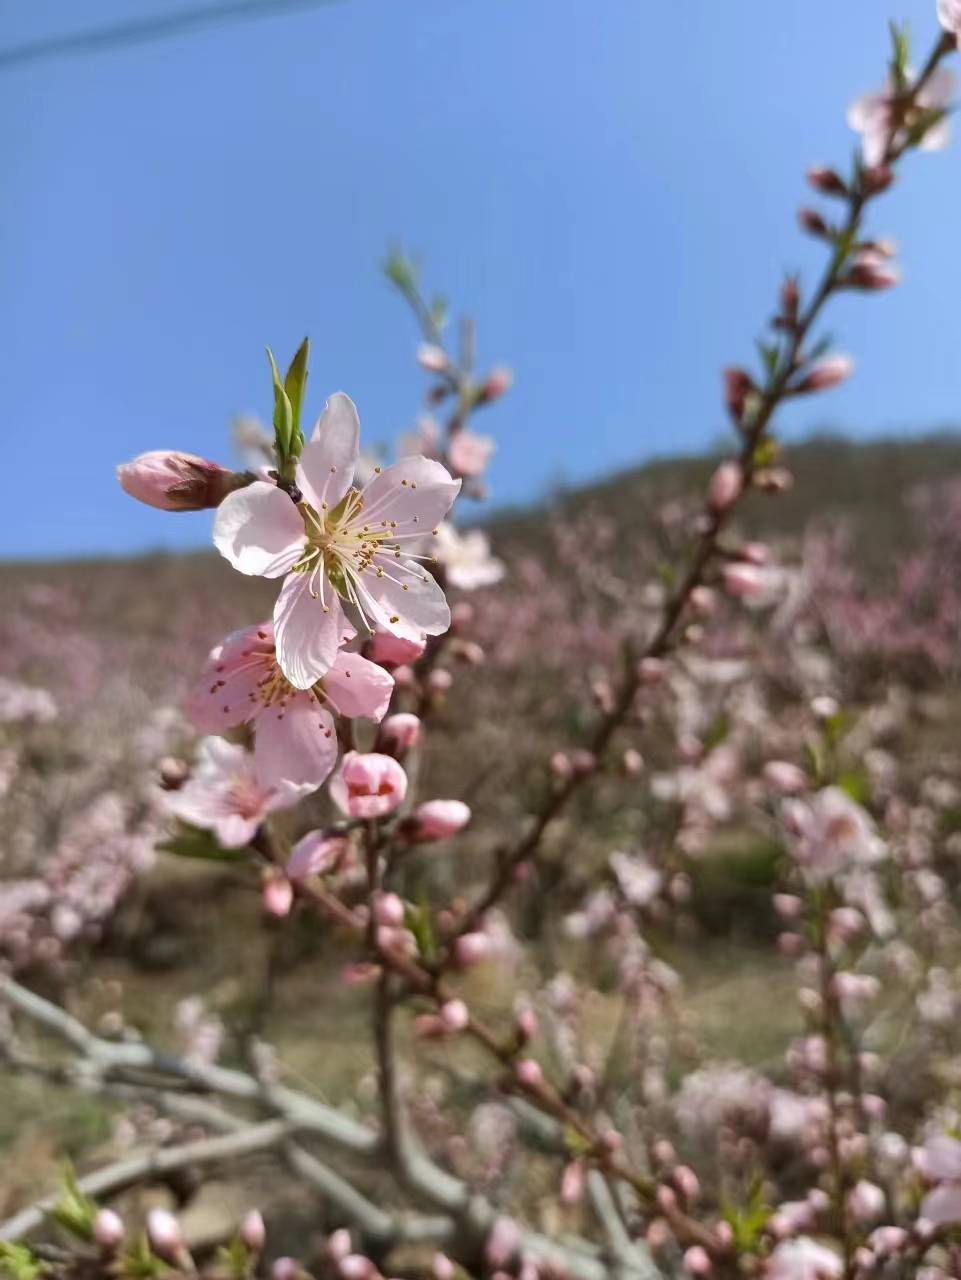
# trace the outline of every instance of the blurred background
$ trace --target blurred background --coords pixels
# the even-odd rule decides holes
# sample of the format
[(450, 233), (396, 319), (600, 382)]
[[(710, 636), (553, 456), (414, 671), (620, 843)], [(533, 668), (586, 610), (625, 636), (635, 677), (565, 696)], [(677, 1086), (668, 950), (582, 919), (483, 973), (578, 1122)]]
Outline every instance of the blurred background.
[[(305, 333), (314, 343), (310, 413), (336, 388), (355, 397), (367, 440), (389, 440), (411, 423), (423, 379), (412, 358), (418, 336), (377, 268), (392, 241), (424, 256), (426, 280), (478, 319), (480, 365), (512, 364), (517, 385), (493, 427), (500, 443), (489, 475), (494, 504), (516, 504), (655, 455), (702, 450), (722, 431), (718, 367), (747, 359), (782, 269), (813, 269), (822, 251), (795, 231), (808, 163), (847, 165), (855, 140), (843, 120), (848, 100), (875, 85), (887, 54), (887, 5), (875, 0), (667, 4), (636, 0), (173, 0), (0, 0), (0, 92), (4, 193), (0, 209), (0, 364), (8, 473), (33, 482), (10, 484), (0, 511), (0, 556), (46, 557), (205, 545), (208, 517), (164, 519), (124, 498), (112, 475), (116, 462), (148, 448), (177, 447), (229, 461), (228, 421), (236, 411), (270, 412), (264, 344), (286, 359)], [(856, 353), (857, 375), (824, 403), (785, 420), (789, 433), (829, 424), (856, 435), (915, 432), (955, 422), (961, 402), (961, 371), (952, 316), (961, 281), (955, 234), (961, 179), (956, 148), (943, 157), (919, 157), (882, 206), (886, 233), (904, 243), (904, 285), (871, 305), (843, 298), (831, 312), (841, 348)], [(932, 0), (898, 0), (923, 47), (935, 30)]]

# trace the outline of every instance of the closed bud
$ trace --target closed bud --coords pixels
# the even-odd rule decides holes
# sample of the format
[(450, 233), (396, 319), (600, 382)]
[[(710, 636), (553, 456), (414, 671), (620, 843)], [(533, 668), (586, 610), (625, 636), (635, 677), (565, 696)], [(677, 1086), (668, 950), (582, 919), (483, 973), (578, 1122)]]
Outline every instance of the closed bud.
[(470, 1022), (470, 1016), (466, 1005), (462, 1000), (454, 999), (445, 1002), (440, 1009), (440, 1020), (448, 1031), (453, 1032), (464, 1030)]
[(525, 1089), (538, 1090), (543, 1083), (543, 1073), (539, 1063), (532, 1059), (522, 1059), (515, 1064), (515, 1072), (517, 1080)]
[(190, 767), (184, 760), (173, 757), (164, 757), (160, 762), (158, 768), (160, 784), (165, 791), (175, 791), (180, 789), (187, 780), (190, 774)]
[(693, 1276), (706, 1277), (711, 1275), (713, 1271), (713, 1265), (709, 1255), (702, 1246), (696, 1245), (687, 1249), (683, 1256), (683, 1264), (687, 1272)]
[(111, 1251), (119, 1247), (123, 1241), (125, 1232), (123, 1222), (117, 1213), (107, 1208), (98, 1210), (93, 1219), (92, 1226), (93, 1239), (101, 1248)]
[(418, 347), (416, 355), (417, 362), (425, 371), (436, 374), (445, 373), (449, 367), (449, 360), (447, 355), (441, 347), (435, 344), (425, 343)]
[(862, 174), (863, 187), (866, 193), (873, 195), (879, 194), (888, 188), (894, 181), (894, 171), (889, 165), (879, 164), (865, 169)]
[(841, 282), (849, 287), (869, 291), (880, 291), (897, 285), (901, 278), (900, 271), (887, 258), (872, 249), (859, 253)]
[(478, 391), (476, 400), (477, 404), (484, 404), (489, 403), (506, 393), (513, 384), (513, 373), (509, 368), (503, 366), (492, 369)]
[(116, 472), (120, 485), (128, 495), (149, 506), (166, 511), (194, 511), (216, 507), (233, 490), (253, 478), (236, 474), (213, 462), (191, 454), (158, 450), (145, 453), (117, 467)]
[(412, 842), (428, 842), (450, 838), (464, 828), (471, 819), (471, 811), (468, 805), (459, 800), (437, 799), (421, 803), (404, 822), (404, 836)]
[(159, 1256), (170, 1261), (176, 1261), (183, 1251), (184, 1247), (181, 1231), (176, 1218), (167, 1211), (157, 1208), (148, 1211), (146, 1222), (147, 1235), (152, 1250)]
[(663, 679), (667, 669), (667, 664), (663, 659), (655, 657), (645, 657), (640, 660), (637, 667), (637, 675), (640, 682), (645, 685), (657, 684)]
[(851, 357), (843, 354), (835, 354), (814, 362), (806, 375), (794, 388), (797, 393), (806, 393), (828, 389), (840, 384), (850, 376), (854, 365)]
[(267, 914), (277, 918), (283, 918), (289, 915), (293, 902), (293, 885), (286, 875), (276, 871), (267, 871), (263, 878), (261, 886), (261, 903), (264, 910)]
[(726, 406), (732, 418), (737, 424), (743, 420), (748, 397), (755, 389), (753, 382), (747, 373), (743, 370), (734, 367), (722, 369), (722, 375), (724, 386), (724, 397)]
[(490, 955), (492, 947), (490, 938), (484, 932), (471, 932), (463, 935), (456, 940), (454, 947), (454, 957), (458, 965), (465, 968), (470, 967), (482, 961)]
[(625, 774), (629, 777), (637, 777), (643, 772), (644, 764), (643, 758), (639, 752), (633, 748), (629, 748), (624, 751), (622, 762)]
[(394, 756), (400, 756), (410, 750), (418, 743), (421, 733), (421, 720), (412, 713), (400, 712), (387, 717), (380, 726), (377, 741), (377, 750), (382, 751)]
[(708, 496), (711, 507), (718, 512), (726, 511), (737, 501), (741, 494), (743, 486), (743, 473), (739, 464), (732, 461), (726, 461), (715, 470), (711, 478), (708, 489)]
[(454, 1264), (448, 1256), (439, 1252), (434, 1254), (431, 1265), (431, 1270), (434, 1280), (453, 1280), (456, 1273), (456, 1269)]
[(820, 166), (813, 166), (807, 172), (807, 180), (812, 187), (821, 194), (843, 196), (847, 194), (847, 189), (846, 185), (837, 173), (831, 168)]
[(801, 208), (798, 212), (798, 223), (802, 230), (811, 235), (823, 238), (828, 236), (829, 228), (823, 217), (815, 210), (808, 208)]
[(261, 1213), (254, 1208), (248, 1212), (243, 1219), (239, 1231), (240, 1239), (249, 1251), (253, 1253), (258, 1253), (262, 1251), (266, 1237), (266, 1230), (264, 1220)]
[(405, 908), (402, 900), (396, 893), (385, 893), (378, 895), (374, 905), (374, 921), (379, 925), (395, 928), (403, 924), (405, 917)]

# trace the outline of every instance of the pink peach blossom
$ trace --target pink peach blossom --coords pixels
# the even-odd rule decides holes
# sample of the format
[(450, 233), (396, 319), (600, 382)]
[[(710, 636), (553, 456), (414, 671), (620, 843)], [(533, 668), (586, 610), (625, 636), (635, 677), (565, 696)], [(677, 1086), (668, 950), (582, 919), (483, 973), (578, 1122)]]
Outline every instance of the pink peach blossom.
[(937, 0), (937, 16), (945, 31), (957, 38), (961, 35), (961, 0)]
[(743, 488), (743, 473), (739, 463), (727, 461), (720, 464), (713, 474), (709, 483), (708, 492), (709, 502), (715, 511), (725, 511), (737, 501)]
[(844, 1273), (844, 1265), (839, 1255), (809, 1237), (802, 1236), (795, 1239), (784, 1241), (776, 1246), (769, 1258), (764, 1272), (765, 1280), (838, 1280)]
[(286, 868), (287, 874), (293, 883), (303, 880), (313, 875), (323, 875), (335, 870), (343, 863), (349, 853), (350, 843), (346, 836), (321, 830), (312, 830), (305, 835), (293, 846)]
[(407, 665), (417, 660), (423, 653), (426, 647), (426, 637), (422, 636), (414, 638), (394, 635), (388, 632), (376, 631), (369, 641), (369, 654), (372, 661), (384, 666)]
[[(327, 672), (305, 691), (291, 685), (279, 667), (275, 649), (273, 623), (267, 622), (231, 634), (211, 652), (200, 679), (187, 698), (187, 713), (194, 724), (204, 732), (220, 732), (247, 722), (254, 730), (254, 758), (258, 778), (267, 786), (285, 782), (318, 788), (334, 768), (338, 747), (333, 714), (379, 721), (388, 708), (394, 680), (383, 668), (355, 653), (339, 650)], [(341, 638), (348, 641), (353, 633), (346, 624)]]
[(287, 680), (297, 689), (310, 689), (333, 665), (346, 627), (345, 606), (371, 631), (374, 627), (411, 639), (447, 631), (451, 616), (443, 591), (405, 548), (431, 534), (450, 508), (461, 486), (438, 462), (420, 457), (407, 458), (381, 470), (360, 490), (351, 486), (358, 457), (359, 423), (354, 405), (345, 395), (332, 395), (302, 453), (297, 468), (298, 503), (280, 488), (260, 480), (231, 494), (218, 508), (213, 535), (218, 550), (243, 574), (285, 578), (274, 612), (278, 662)]
[(470, 591), (496, 584), (503, 579), (506, 571), (504, 563), (491, 554), (489, 537), (482, 530), (474, 529), (462, 533), (448, 522), (443, 522), (437, 530), (432, 549), (435, 560), (444, 567), (448, 584), (461, 590)]
[(349, 817), (370, 819), (384, 816), (392, 812), (402, 803), (407, 791), (407, 777), (402, 767), (393, 757), (377, 753), (363, 754), (352, 750), (345, 755), (339, 771), (332, 779), (329, 786), (330, 795), (339, 808)]
[[(865, 162), (869, 167), (883, 163), (889, 144), (898, 150), (907, 141), (910, 131), (922, 118), (922, 113), (945, 110), (949, 107), (954, 88), (954, 75), (944, 67), (935, 69), (914, 99), (914, 104), (900, 120), (895, 117), (895, 102), (899, 91), (889, 77), (881, 91), (864, 95), (851, 104), (847, 116), (849, 127), (862, 135), (862, 146)], [(947, 118), (942, 118), (926, 129), (919, 145), (921, 149), (929, 151), (942, 149), (948, 141), (949, 129)], [(908, 72), (909, 85), (913, 80), (913, 75)]]
[(388, 717), (382, 722), (378, 738), (378, 748), (394, 755), (400, 755), (412, 749), (420, 739), (421, 731), (421, 719), (413, 713), (399, 712)]
[(239, 848), (247, 844), (269, 813), (295, 804), (305, 793), (304, 788), (282, 780), (269, 787), (257, 774), (252, 756), (241, 746), (213, 736), (201, 739), (198, 753), (199, 762), (190, 779), (179, 791), (165, 793), (166, 808), (175, 816), (196, 826), (213, 831), (223, 848)]
[(475, 434), (465, 427), (453, 434), (448, 444), (447, 459), (454, 474), (463, 477), (473, 477), (483, 474), (496, 447), (496, 443), (492, 437)]

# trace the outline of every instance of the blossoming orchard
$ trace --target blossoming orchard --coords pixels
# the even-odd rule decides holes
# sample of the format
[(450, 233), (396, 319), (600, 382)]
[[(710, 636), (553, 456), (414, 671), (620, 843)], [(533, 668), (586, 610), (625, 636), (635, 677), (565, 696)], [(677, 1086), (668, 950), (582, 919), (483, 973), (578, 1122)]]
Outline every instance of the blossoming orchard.
[[(0, 708), (0, 796), (15, 872), (0, 884), (0, 1061), (11, 1111), (42, 1095), (77, 1107), (76, 1134), (8, 1201), (0, 1228), (0, 1271), (11, 1277), (137, 1277), (555, 1280), (755, 1277), (759, 1280), (940, 1280), (961, 1275), (961, 792), (955, 702), (931, 711), (961, 656), (961, 487), (931, 487), (911, 497), (926, 538), (881, 594), (858, 576), (840, 530), (819, 525), (793, 541), (761, 538), (751, 512), (792, 489), (791, 459), (777, 441), (778, 411), (789, 401), (826, 394), (855, 371), (822, 328), (838, 296), (881, 294), (901, 278), (879, 217), (886, 192), (948, 143), (961, 3), (939, 0), (931, 49), (914, 51), (896, 26), (882, 87), (848, 109), (859, 142), (851, 168), (810, 167), (800, 229), (824, 245), (820, 277), (781, 279), (756, 364), (724, 368), (719, 387), (735, 444), (705, 475), (701, 498), (665, 493), (650, 532), (628, 538), (601, 508), (570, 509), (525, 550), (476, 517), (495, 440), (475, 427), (505, 411), (513, 378), (504, 365), (477, 372), (471, 324), (451, 343), (442, 306), (424, 297), (414, 263), (392, 252), (385, 269), (419, 325), (425, 411), (389, 458), (371, 447), (362, 388), (317, 387), (306, 339), (283, 373), (269, 352), (273, 429), (243, 424), (247, 470), (164, 449), (121, 463), (117, 478), (130, 497), (182, 520), (211, 508), (221, 594), (199, 590), (140, 647), (119, 615), (103, 652), (68, 585), (24, 589), (21, 616), (4, 620)], [(702, 958), (724, 895), (751, 944), (755, 976), (722, 1005)], [(212, 894), (178, 969), (165, 913), (142, 887), (161, 862), (170, 869), (169, 900)], [(120, 942), (160, 975), (156, 1007), (126, 991)], [(121, 643), (129, 646), (129, 683), (94, 715), (83, 691), (122, 666)], [(212, 1186), (229, 1207), (214, 1229), (196, 1225)], [(925, 722), (941, 747), (918, 746)]]

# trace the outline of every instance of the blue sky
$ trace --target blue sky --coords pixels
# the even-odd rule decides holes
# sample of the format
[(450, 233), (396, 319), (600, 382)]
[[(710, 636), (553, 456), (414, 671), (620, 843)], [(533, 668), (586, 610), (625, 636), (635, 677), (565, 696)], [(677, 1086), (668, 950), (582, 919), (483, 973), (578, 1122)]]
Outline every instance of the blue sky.
[[(337, 388), (354, 396), (367, 438), (385, 441), (411, 423), (422, 390), (412, 325), (376, 267), (392, 239), (421, 251), (428, 281), (477, 318), (481, 361), (513, 364), (517, 388), (482, 420), (500, 441), (490, 480), (497, 502), (534, 499), (555, 480), (593, 476), (652, 455), (696, 449), (716, 439), (723, 426), (717, 369), (747, 358), (783, 268), (814, 269), (821, 255), (794, 230), (806, 164), (847, 161), (853, 141), (843, 122), (846, 101), (877, 81), (887, 52), (886, 18), (907, 18), (925, 49), (936, 32), (931, 0), (738, 0), (341, 0), (331, 4), (105, 52), (0, 67), (2, 195), (0, 202), (0, 369), (8, 482), (0, 512), (0, 556), (31, 556), (203, 545), (208, 516), (164, 516), (126, 500), (113, 479), (114, 463), (148, 448), (178, 447), (226, 459), (226, 423), (236, 410), (270, 411), (263, 345), (287, 356), (305, 332), (313, 339), (312, 411)], [(903, 245), (904, 286), (882, 297), (845, 299), (833, 309), (829, 326), (859, 363), (854, 381), (828, 397), (793, 407), (788, 432), (830, 423), (864, 435), (961, 421), (959, 330), (961, 139), (948, 153), (913, 158), (899, 187), (880, 205), (876, 229)], [(0, 50), (50, 35), (183, 8), (188, 0), (0, 0)]]

